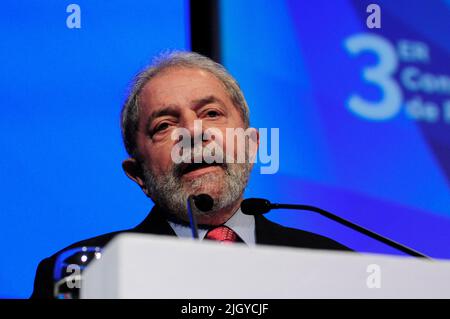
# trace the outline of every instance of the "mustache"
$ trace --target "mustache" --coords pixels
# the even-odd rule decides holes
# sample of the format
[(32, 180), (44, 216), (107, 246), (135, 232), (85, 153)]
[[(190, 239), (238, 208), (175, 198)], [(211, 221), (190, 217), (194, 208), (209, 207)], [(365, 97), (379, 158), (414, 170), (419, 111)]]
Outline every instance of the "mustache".
[[(204, 146), (199, 145), (195, 145), (188, 151), (184, 153), (181, 157), (181, 163), (173, 163), (172, 169), (172, 173), (176, 178), (180, 178), (185, 172), (199, 168), (203, 167), (212, 166), (219, 166), (227, 172), (229, 167), (224, 158), (224, 151), (220, 148), (214, 148), (214, 155), (209, 152), (207, 154), (203, 153)], [(214, 142), (206, 146), (206, 148), (211, 147)]]

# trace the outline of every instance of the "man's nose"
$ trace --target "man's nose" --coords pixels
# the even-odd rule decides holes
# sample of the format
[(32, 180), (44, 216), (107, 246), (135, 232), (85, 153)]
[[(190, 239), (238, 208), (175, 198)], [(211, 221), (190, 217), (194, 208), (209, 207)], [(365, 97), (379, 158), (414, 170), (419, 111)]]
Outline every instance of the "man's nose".
[(191, 139), (191, 145), (194, 146), (195, 140), (198, 144), (203, 142), (203, 136), (204, 130), (201, 119), (199, 119), (195, 113), (196, 112), (190, 112), (186, 114), (185, 115), (183, 121), (183, 125), (185, 129), (187, 129), (190, 135)]
[(199, 129), (199, 121), (200, 121), (196, 115), (189, 114), (185, 116), (185, 117), (183, 120), (183, 126), (188, 130), (192, 137), (193, 135), (194, 137), (194, 133), (198, 133)]

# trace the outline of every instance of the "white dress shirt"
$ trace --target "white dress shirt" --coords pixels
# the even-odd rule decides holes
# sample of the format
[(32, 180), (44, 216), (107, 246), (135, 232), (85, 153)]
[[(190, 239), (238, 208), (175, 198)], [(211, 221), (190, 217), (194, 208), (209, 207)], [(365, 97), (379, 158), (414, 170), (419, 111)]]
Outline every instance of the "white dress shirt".
[[(254, 216), (248, 215), (243, 214), (239, 208), (236, 212), (224, 225), (231, 229), (241, 238), (243, 242), (249, 246), (253, 246), (256, 242), (255, 235), (255, 220)], [(172, 221), (168, 221), (170, 225), (178, 237), (187, 238), (192, 238), (192, 231), (190, 227), (186, 225), (179, 224)], [(208, 229), (198, 227), (198, 233), (199, 239), (203, 240), (207, 233)]]

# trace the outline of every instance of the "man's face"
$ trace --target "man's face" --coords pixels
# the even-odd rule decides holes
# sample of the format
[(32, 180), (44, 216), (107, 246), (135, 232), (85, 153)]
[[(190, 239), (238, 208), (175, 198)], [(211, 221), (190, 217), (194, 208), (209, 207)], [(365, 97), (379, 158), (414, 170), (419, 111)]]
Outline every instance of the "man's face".
[[(181, 218), (186, 220), (186, 213), (185, 209), (187, 197), (192, 194), (206, 193), (213, 197), (215, 204), (215, 210), (223, 209), (239, 200), (246, 185), (251, 167), (249, 164), (226, 163), (222, 165), (197, 165), (175, 164), (171, 155), (174, 146), (179, 141), (172, 138), (172, 133), (179, 128), (186, 128), (194, 139), (194, 120), (202, 120), (202, 131), (211, 128), (215, 128), (222, 132), (222, 136), (226, 137), (226, 128), (244, 128), (244, 122), (238, 109), (234, 106), (223, 85), (214, 75), (201, 69), (185, 68), (178, 67), (166, 70), (159, 74), (145, 85), (140, 95), (140, 103), (139, 126), (137, 136), (137, 145), (140, 159), (144, 166), (144, 178), (145, 184), (144, 191), (157, 203)], [(226, 139), (220, 141), (222, 151), (226, 153)], [(202, 141), (204, 146), (212, 141)], [(236, 148), (235, 152), (242, 151)]]

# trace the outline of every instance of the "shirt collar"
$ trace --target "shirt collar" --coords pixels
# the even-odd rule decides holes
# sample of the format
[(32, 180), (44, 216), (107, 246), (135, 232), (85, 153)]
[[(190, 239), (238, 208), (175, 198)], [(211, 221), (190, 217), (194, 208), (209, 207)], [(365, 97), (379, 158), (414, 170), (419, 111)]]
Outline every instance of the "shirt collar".
[[(255, 245), (255, 220), (254, 216), (248, 215), (243, 214), (239, 208), (236, 212), (224, 225), (228, 227), (234, 231), (243, 241), (247, 245), (251, 246)], [(169, 220), (168, 222), (178, 237), (187, 238), (191, 238), (192, 236), (191, 228), (189, 226), (180, 224)], [(209, 229), (199, 228), (198, 231), (199, 238), (203, 240)]]

